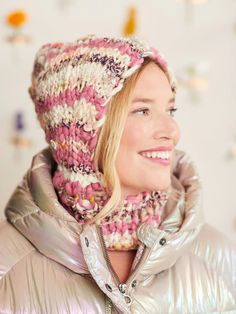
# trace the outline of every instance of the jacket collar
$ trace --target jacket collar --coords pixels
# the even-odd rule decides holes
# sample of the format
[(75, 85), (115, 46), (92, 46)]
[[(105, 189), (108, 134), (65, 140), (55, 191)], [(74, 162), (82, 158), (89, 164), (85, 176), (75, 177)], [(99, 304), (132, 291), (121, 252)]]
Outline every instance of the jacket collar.
[[(51, 155), (50, 150), (46, 148), (34, 157), (30, 168), (13, 194), (6, 207), (5, 212), (8, 219), (42, 254), (56, 261), (75, 272), (80, 273), (87, 274), (91, 272), (89, 262), (86, 257), (85, 250), (87, 249), (81, 245), (81, 241), (89, 234), (91, 240), (98, 239), (97, 234), (97, 229), (94, 225), (84, 228), (65, 210), (59, 202), (53, 186), (51, 180), (55, 165)], [(138, 236), (142, 243), (145, 244), (148, 258), (144, 259), (139, 274), (140, 280), (149, 275), (155, 274), (172, 266), (194, 240), (200, 229), (202, 223), (201, 202), (201, 188), (199, 179), (194, 166), (185, 153), (176, 150), (176, 155), (172, 178), (172, 191), (165, 208), (165, 214), (158, 229), (145, 224), (141, 225), (138, 230)], [(100, 245), (95, 245), (95, 249), (94, 255), (101, 256), (101, 262), (106, 263), (102, 256)]]

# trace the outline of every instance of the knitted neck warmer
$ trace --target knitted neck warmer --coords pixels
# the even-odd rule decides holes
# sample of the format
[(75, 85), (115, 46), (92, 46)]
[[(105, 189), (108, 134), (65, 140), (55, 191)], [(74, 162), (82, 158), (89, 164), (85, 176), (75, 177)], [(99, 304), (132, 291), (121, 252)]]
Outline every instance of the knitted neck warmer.
[[(164, 206), (168, 198), (166, 192), (160, 192), (156, 192), (148, 193), (147, 192), (141, 193), (135, 196), (130, 196), (125, 199), (122, 205), (109, 215), (102, 219), (100, 223), (106, 247), (112, 250), (126, 250), (137, 249), (139, 243), (138, 242), (136, 231), (140, 224), (146, 222), (156, 226), (159, 225)], [(71, 206), (67, 207), (70, 214), (75, 217), (78, 222), (83, 223), (90, 220), (104, 207), (105, 202), (96, 200), (96, 210), (94, 210), (94, 206), (91, 210), (86, 209), (78, 210), (78, 208)]]
[[(106, 192), (101, 179), (102, 175), (97, 170), (94, 163), (94, 155), (98, 140), (99, 133), (105, 121), (108, 101), (118, 92), (122, 89), (125, 79), (134, 73), (142, 64), (145, 58), (150, 58), (159, 65), (166, 74), (174, 94), (176, 88), (174, 79), (167, 64), (157, 50), (136, 39), (98, 38), (92, 36), (83, 38), (72, 43), (57, 43), (44, 45), (39, 51), (36, 56), (32, 78), (32, 84), (29, 91), (35, 106), (37, 116), (44, 131), (54, 159), (58, 165), (53, 177), (53, 183), (59, 199), (62, 204), (79, 223), (83, 224), (88, 222), (100, 212), (107, 202), (110, 196)], [(138, 245), (136, 231), (139, 225), (144, 222), (159, 225), (163, 208), (167, 199), (167, 193), (155, 191), (149, 193), (145, 192), (135, 196), (128, 197), (124, 200), (123, 205), (104, 218), (100, 222), (105, 242), (107, 248), (113, 250), (125, 250), (136, 249)]]

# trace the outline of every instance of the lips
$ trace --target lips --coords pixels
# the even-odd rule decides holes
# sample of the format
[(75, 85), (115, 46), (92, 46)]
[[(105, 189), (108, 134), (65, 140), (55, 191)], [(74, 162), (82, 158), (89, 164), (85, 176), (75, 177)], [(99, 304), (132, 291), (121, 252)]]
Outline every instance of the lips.
[(139, 153), (148, 152), (154, 152), (165, 151), (169, 151), (169, 152), (173, 150), (173, 146), (160, 146), (160, 147), (148, 149), (147, 150), (143, 150)]

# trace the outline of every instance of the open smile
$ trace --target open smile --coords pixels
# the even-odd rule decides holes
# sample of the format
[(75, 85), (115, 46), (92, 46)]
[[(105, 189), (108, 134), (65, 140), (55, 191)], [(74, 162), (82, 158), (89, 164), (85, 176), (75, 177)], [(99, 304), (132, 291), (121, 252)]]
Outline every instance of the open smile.
[(158, 163), (166, 166), (170, 165), (171, 161), (170, 159), (171, 155), (171, 152), (168, 150), (164, 151), (146, 151), (140, 152), (140, 155), (145, 158), (145, 159), (155, 163)]

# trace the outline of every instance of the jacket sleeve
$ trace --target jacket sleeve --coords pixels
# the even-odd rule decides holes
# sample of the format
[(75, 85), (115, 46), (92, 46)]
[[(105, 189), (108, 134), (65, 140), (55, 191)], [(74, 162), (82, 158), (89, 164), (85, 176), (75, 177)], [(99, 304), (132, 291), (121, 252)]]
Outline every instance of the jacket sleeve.
[(225, 235), (215, 228), (209, 224), (205, 224), (202, 229), (196, 242), (192, 249), (196, 255), (205, 261), (205, 263), (217, 273), (219, 278), (220, 278), (224, 281), (232, 295), (236, 305), (236, 244), (225, 236)]
[(19, 233), (10, 223), (5, 220), (1, 220), (0, 223), (0, 280), (11, 270), (13, 266), (17, 264), (17, 263), (31, 252), (35, 250), (28, 240), (25, 239), (24, 236)]

